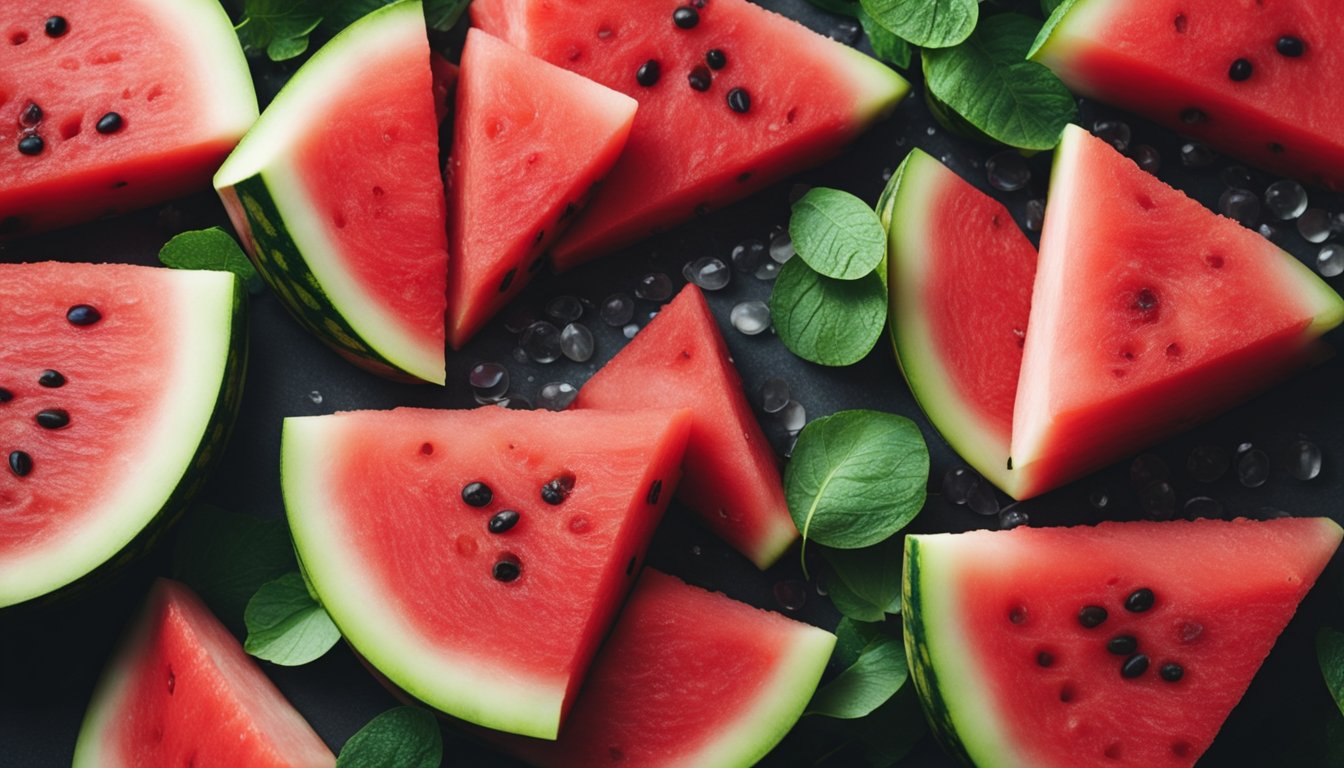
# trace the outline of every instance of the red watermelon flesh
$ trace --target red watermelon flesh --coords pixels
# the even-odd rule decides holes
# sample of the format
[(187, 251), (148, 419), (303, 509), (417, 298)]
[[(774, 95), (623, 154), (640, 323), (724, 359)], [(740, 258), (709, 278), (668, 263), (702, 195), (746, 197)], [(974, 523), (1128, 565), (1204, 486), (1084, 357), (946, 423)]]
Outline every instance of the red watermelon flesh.
[(541, 768), (586, 768), (612, 764), (641, 768), (751, 765), (766, 754), (796, 722), (814, 691), (836, 642), (831, 633), (690, 585), (651, 569), (644, 571), (607, 642), (603, 646), (572, 713), (556, 743), (517, 738), (496, 740), (508, 751)]
[[(478, 0), (470, 7), (474, 24), (533, 54), (638, 99), (640, 106), (626, 151), (584, 214), (550, 252), (556, 268), (566, 269), (687, 219), (698, 210), (725, 205), (801, 169), (827, 159), (879, 117), (888, 113), (909, 88), (890, 68), (745, 0), (710, 0), (694, 3), (699, 22), (689, 30), (673, 24), (673, 12), (685, 4), (684, 0), (612, 0), (578, 3), (549, 0)], [(649, 61), (656, 62), (661, 76), (650, 87), (639, 84), (636, 74)], [(733, 89), (743, 89), (751, 101), (745, 114), (730, 108), (728, 98)], [(724, 53), (727, 64), (717, 71), (707, 68), (706, 53), (714, 48)], [(710, 82), (707, 90), (698, 91), (689, 86), (692, 73)]]
[(134, 766), (193, 766), (197, 768), (318, 768), (335, 765), (335, 757), (314, 731), (268, 679), (235, 638), (184, 585), (161, 579), (151, 591), (145, 610), (107, 670), (95, 692), (80, 733), (73, 765), (77, 768), (127, 768)]
[[(210, 176), (257, 116), (257, 103), (247, 65), (227, 15), (215, 0), (129, 0), (112, 4), (97, 0), (7, 2), (0, 23), (0, 180), (0, 236), (44, 230), (141, 207), (209, 187)], [(117, 130), (99, 130), (99, 122), (112, 113), (121, 121)], [(47, 33), (48, 19), (62, 19), (53, 23), (57, 37)], [(29, 150), (41, 146), (31, 155), (18, 149), (25, 139)]]
[(543, 251), (583, 207), (594, 185), (611, 170), (626, 143), (637, 107), (635, 100), (533, 57), (479, 30), (470, 30), (462, 56), (464, 77), (458, 89), (457, 116), (449, 173), (448, 202), (452, 260), (449, 267), (448, 334), (450, 345), (460, 349), (496, 312), (521, 291), (539, 265)]
[[(1298, 0), (1294, 2), (1228, 2), (1224, 0), (1077, 0), (1039, 44), (1032, 57), (1054, 70), (1076, 92), (1137, 112), (1257, 166), (1337, 188), (1344, 184), (1344, 109), (1321, 89), (1344, 80), (1344, 48), (1338, 44), (1340, 6), (1333, 0)], [(1280, 52), (1280, 39), (1286, 37), (1300, 41), (1300, 54), (1290, 55)], [(1245, 61), (1236, 79), (1232, 76), (1234, 62)], [(1296, 52), (1292, 43), (1285, 44), (1288, 53)]]
[[(490, 406), (472, 411), (395, 410), (286, 420), (282, 452), (283, 491), (298, 554), (317, 594), (350, 644), (396, 687), (454, 717), (488, 727), (553, 739), (600, 641), (608, 629), (676, 485), (691, 421), (687, 411), (529, 413)], [(480, 481), (492, 490), (482, 507), (468, 503), (468, 486)], [(507, 510), (518, 513), (512, 526), (494, 533), (487, 524)], [(560, 493), (547, 502), (542, 489), (556, 480)]]
[(692, 508), (712, 531), (764, 569), (776, 561), (799, 535), (788, 510), (775, 456), (743, 392), (742, 383), (715, 320), (699, 288), (689, 284), (631, 342), (581, 388), (572, 407), (617, 410), (654, 407), (683, 407), (692, 409), (693, 419), (685, 463), (686, 480), (677, 491), (680, 499)]
[(1094, 528), (1034, 528), (908, 537), (906, 548), (907, 649), (927, 714), (942, 738), (978, 765), (1047, 768), (1084, 765), (1131, 766), (1145, 768), (1191, 766), (1206, 749), (1340, 542), (1342, 530), (1326, 517), (1256, 521), (1247, 520), (1103, 523)]
[(1146, 173), (1104, 141), (1070, 125), (1056, 154), (1013, 421), (1012, 456), (1014, 470), (1027, 475), (1018, 487), (1022, 498), (1040, 493), (1203, 420), (1290, 374), (1317, 353), (1315, 340), (1344, 319), (1344, 300), (1305, 266), (1257, 234), (1213, 213)]

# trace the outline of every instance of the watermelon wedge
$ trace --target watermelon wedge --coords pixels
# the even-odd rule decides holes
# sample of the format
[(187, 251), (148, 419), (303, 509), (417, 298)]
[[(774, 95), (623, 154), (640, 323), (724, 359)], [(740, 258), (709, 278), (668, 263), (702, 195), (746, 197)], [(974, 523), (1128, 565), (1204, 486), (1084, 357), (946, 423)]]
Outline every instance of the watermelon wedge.
[(143, 612), (105, 672), (89, 706), (75, 750), (74, 768), (128, 768), (138, 766), (244, 766), (251, 768), (316, 768), (335, 766), (335, 757), (314, 731), (267, 678), (234, 637), (190, 590), (176, 582), (160, 579), (152, 589)]
[(444, 383), (444, 325), (447, 246), (430, 55), (420, 2), (405, 0), (370, 13), (338, 34), (297, 71), (217, 173), (214, 183), (244, 244), (263, 277), (298, 321), (349, 361), (382, 375)]
[(686, 481), (678, 490), (678, 497), (698, 514), (705, 525), (763, 570), (775, 562), (799, 536), (789, 513), (776, 458), (743, 392), (741, 380), (713, 316), (699, 288), (688, 284), (635, 338), (581, 388), (572, 407), (616, 410), (684, 407), (692, 410), (693, 417), (685, 464)]
[(27, 234), (139, 208), (209, 187), (209, 177), (257, 117), (257, 102), (248, 66), (228, 15), (216, 0), (128, 0), (111, 4), (97, 0), (64, 0), (60, 3), (6, 2), (0, 34), (0, 208), (0, 235)]
[(1053, 70), (1076, 92), (1137, 112), (1259, 167), (1339, 189), (1344, 183), (1344, 111), (1331, 99), (1322, 95), (1321, 84), (1344, 81), (1344, 51), (1337, 43), (1339, 5), (1332, 0), (1230, 4), (1222, 0), (1072, 0), (1059, 5), (1029, 55)]
[(899, 363), (914, 396), (939, 433), (974, 469), (1014, 497), (1018, 496), (1020, 484), (1030, 485), (1023, 471), (1010, 471), (1007, 467), (1012, 430), (1012, 419), (1037, 259), (1036, 251), (1003, 205), (976, 189), (922, 150), (914, 148), (893, 176), (886, 192), (885, 216), (889, 221), (888, 276), (893, 338)]
[(556, 743), (517, 738), (499, 741), (508, 751), (541, 768), (579, 768), (615, 764), (654, 768), (747, 768), (766, 755), (798, 720), (815, 690), (837, 640), (831, 633), (684, 583), (674, 577), (649, 569), (642, 574), (608, 641), (604, 644), (574, 709)]
[(1104, 141), (1070, 125), (1056, 153), (1013, 420), (1012, 469), (1025, 477), (1013, 485), (1023, 499), (1066, 482), (1204, 419), (1282, 379), (1319, 354), (1315, 340), (1344, 320), (1344, 301), (1305, 266), (1257, 234), (1215, 214), (1146, 173)]
[[(548, 0), (478, 0), (470, 6), (474, 24), (539, 57), (638, 99), (640, 108), (625, 153), (584, 214), (550, 252), (555, 267), (564, 270), (687, 219), (697, 211), (726, 205), (801, 169), (824, 161), (876, 120), (890, 113), (908, 90), (908, 82), (876, 61), (745, 0), (714, 0), (689, 6), (682, 0), (604, 1), (560, 4)], [(674, 22), (673, 12), (687, 14), (681, 24)]]
[(932, 727), (948, 751), (979, 767), (1070, 768), (1086, 764), (1143, 768), (1192, 766), (1208, 747), (1297, 607), (1337, 548), (1344, 530), (1325, 517), (1263, 520), (1102, 523), (1094, 528), (1019, 528), (1009, 531), (907, 536), (903, 609), (909, 666)]
[(478, 30), (469, 31), (463, 54), (463, 76), (458, 90), (457, 117), (449, 172), (448, 199), (452, 259), (448, 279), (448, 338), (453, 348), (460, 349), (496, 312), (521, 291), (540, 264), (543, 251), (583, 207), (594, 185), (611, 170), (627, 141), (637, 105), (633, 99), (542, 61)]
[(121, 265), (41, 263), (0, 265), (0, 427), (0, 608), (25, 603), (106, 571), (148, 547), (180, 513), (221, 455), (240, 403), (247, 348), (244, 293), (230, 273), (183, 271)]
[(395, 410), (285, 420), (282, 444), (282, 485), (297, 552), (315, 591), (350, 645), (394, 685), (448, 715), (490, 728), (553, 740), (592, 658), (634, 576), (678, 479), (690, 423), (689, 412), (526, 412), (489, 406), (471, 411)]

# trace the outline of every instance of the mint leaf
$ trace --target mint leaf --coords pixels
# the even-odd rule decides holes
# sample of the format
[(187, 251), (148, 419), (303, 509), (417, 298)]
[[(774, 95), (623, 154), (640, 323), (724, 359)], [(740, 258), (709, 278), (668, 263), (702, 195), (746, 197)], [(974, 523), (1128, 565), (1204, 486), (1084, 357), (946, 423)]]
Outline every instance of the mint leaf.
[(855, 16), (859, 6), (858, 0), (808, 0), (811, 4), (828, 12), (851, 17)]
[(262, 585), (279, 577), (297, 567), (287, 527), (283, 520), (269, 520), (250, 515), (230, 512), (210, 505), (196, 505), (189, 509), (179, 527), (174, 552), (174, 576), (189, 586), (209, 604), (216, 614), (230, 627), (242, 628), (244, 612), (249, 600)]
[(857, 18), (868, 37), (871, 46), (877, 58), (886, 63), (900, 69), (905, 69), (909, 66), (912, 54), (910, 45), (905, 41), (878, 23), (860, 6), (858, 10)]
[(833, 578), (828, 581), (828, 593), (837, 610), (844, 616), (860, 622), (882, 622), (887, 613), (900, 613), (901, 583), (901, 570), (903, 558), (903, 541), (897, 536), (873, 546), (857, 549), (840, 550), (827, 548), (822, 550), (822, 556), (832, 568)]
[(863, 649), (857, 661), (816, 692), (805, 713), (843, 719), (861, 718), (871, 713), (889, 700), (908, 680), (908, 671), (904, 649), (901, 640), (883, 635), (876, 638)]
[(827, 547), (852, 549), (870, 546), (886, 539), (908, 524), (924, 505), (929, 469), (929, 453), (918, 428), (911, 420), (897, 415), (865, 410), (843, 411), (811, 422), (801, 431), (784, 476), (786, 498), (791, 515), (805, 541), (812, 540)]
[(442, 733), (435, 717), (425, 710), (417, 707), (402, 706), (380, 714), (352, 736), (341, 749), (335, 768), (437, 768), (441, 765), (443, 753)]
[(282, 61), (296, 57), (308, 50), (309, 36), (323, 21), (324, 0), (245, 0), (243, 7), (243, 20), (234, 28), (245, 51), (252, 53), (265, 51), (272, 61)]
[(283, 666), (300, 666), (323, 656), (340, 639), (340, 633), (324, 609), (311, 596), (300, 573), (292, 571), (262, 586), (247, 604), (244, 615), (248, 634), (243, 647), (249, 654)]
[(424, 7), (427, 24), (430, 29), (437, 31), (448, 31), (455, 26), (469, 5), (470, 0), (426, 0)]
[(813, 188), (794, 204), (789, 224), (789, 233), (796, 252), (812, 269), (822, 275), (840, 280), (855, 280), (871, 274), (886, 254), (887, 237), (877, 214), (861, 199), (844, 191), (826, 188)]
[(975, 28), (979, 15), (978, 0), (861, 0), (862, 7), (876, 23), (894, 35), (923, 48), (943, 48), (956, 45), (967, 39)]
[(1007, 13), (987, 17), (970, 38), (954, 48), (925, 51), (922, 58), (928, 96), (992, 140), (1017, 148), (1040, 150), (1051, 149), (1058, 143), (1062, 130), (1076, 115), (1076, 104), (1070, 92), (1054, 73), (1038, 62), (1024, 60), (1038, 29), (1038, 23), (1020, 14)]
[(1344, 634), (1326, 626), (1318, 632), (1316, 641), (1318, 662), (1329, 691), (1340, 711), (1344, 714)]
[(838, 624), (834, 633), (837, 638), (831, 661), (835, 665), (847, 668), (856, 663), (863, 650), (883, 633), (872, 623), (855, 621), (847, 617), (842, 617)]
[(247, 286), (250, 292), (261, 288), (260, 279), (252, 263), (234, 238), (218, 226), (206, 229), (184, 232), (171, 239), (160, 249), (159, 261), (170, 268), (221, 271), (232, 272)]
[(784, 264), (775, 282), (769, 302), (775, 329), (781, 340), (792, 353), (811, 362), (829, 366), (845, 366), (858, 362), (870, 352), (881, 335), (887, 316), (886, 292), (880, 279), (873, 273), (857, 280), (836, 280), (819, 275), (801, 258), (794, 258)]

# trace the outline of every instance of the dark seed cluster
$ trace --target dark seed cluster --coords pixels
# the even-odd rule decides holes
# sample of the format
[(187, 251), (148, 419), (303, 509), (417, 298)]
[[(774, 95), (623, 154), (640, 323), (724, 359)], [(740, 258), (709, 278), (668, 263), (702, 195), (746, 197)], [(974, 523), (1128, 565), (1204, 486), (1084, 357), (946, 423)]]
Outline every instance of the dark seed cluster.
[[(33, 421), (40, 428), (53, 431), (67, 428), (72, 422), (70, 413), (62, 408), (44, 408), (33, 414)], [(6, 456), (8, 467), (13, 476), (22, 478), (31, 474), (35, 466), (34, 458), (29, 452), (21, 449), (10, 449)], [(94, 307), (85, 303), (69, 307), (66, 314), (67, 321), (76, 327), (93, 325), (102, 319), (101, 313)], [(46, 369), (36, 373), (36, 383), (41, 387), (47, 389), (60, 389), (68, 383), (67, 377), (58, 370)], [(0, 406), (16, 401), (14, 390), (0, 386)]]
[[(1143, 676), (1152, 664), (1151, 658), (1141, 650), (1141, 639), (1134, 634), (1117, 634), (1106, 639), (1105, 648), (1109, 654), (1124, 657), (1119, 669), (1121, 676), (1126, 679), (1135, 679)], [(1157, 602), (1155, 594), (1151, 588), (1143, 587), (1135, 590), (1124, 598), (1122, 605), (1127, 613), (1142, 614), (1153, 609)], [(1104, 606), (1089, 604), (1080, 608), (1077, 614), (1077, 621), (1084, 629), (1092, 630), (1102, 626), (1109, 619), (1109, 613)], [(1159, 676), (1165, 681), (1175, 683), (1183, 677), (1184, 669), (1178, 662), (1166, 661), (1159, 669)], [(1043, 651), (1038, 654), (1037, 663), (1044, 667), (1052, 665), (1055, 657)], [(1042, 658), (1049, 657), (1049, 664)]]
[[(729, 59), (726, 51), (714, 47), (705, 53), (704, 64), (693, 67), (686, 77), (688, 85), (697, 92), (708, 92), (712, 87), (715, 73), (727, 67)], [(673, 25), (681, 30), (691, 30), (700, 25), (701, 17), (699, 10), (707, 6), (705, 0), (694, 0), (689, 4), (677, 7), (672, 14)], [(662, 74), (661, 62), (657, 59), (648, 59), (635, 70), (635, 80), (641, 87), (652, 88), (660, 82)], [(734, 113), (744, 114), (750, 111), (752, 102), (750, 94), (744, 87), (734, 87), (727, 93), (726, 103)]]
[[(16, 147), (21, 155), (32, 157), (39, 156), (46, 150), (47, 142), (40, 131), (45, 115), (44, 110), (35, 102), (29, 102), (20, 113), (18, 119), (20, 131)], [(107, 112), (94, 124), (98, 134), (107, 135), (119, 133), (125, 127), (125, 118), (117, 112)], [(46, 19), (43, 26), (45, 36), (56, 39), (66, 36), (70, 30), (70, 23), (65, 17), (57, 15)], [(27, 39), (26, 33), (19, 42)]]
[[(540, 491), (541, 500), (552, 506), (563, 504), (574, 488), (576, 478), (570, 473), (563, 473), (542, 484)], [(495, 500), (495, 492), (486, 482), (473, 481), (465, 484), (459, 492), (463, 502), (470, 507), (479, 509), (489, 507)], [(486, 522), (486, 529), (492, 535), (503, 535), (513, 530), (522, 521), (523, 515), (518, 509), (504, 508), (494, 512)], [(505, 552), (496, 559), (491, 570), (492, 577), (498, 581), (508, 583), (516, 580), (521, 576), (522, 562), (516, 554)], [(428, 452), (422, 445), (421, 454), (432, 455), (432, 445)]]
[(540, 494), (542, 501), (553, 506), (562, 504), (568, 497), (573, 490), (575, 478), (571, 475), (565, 474), (556, 477), (546, 483), (541, 487)]

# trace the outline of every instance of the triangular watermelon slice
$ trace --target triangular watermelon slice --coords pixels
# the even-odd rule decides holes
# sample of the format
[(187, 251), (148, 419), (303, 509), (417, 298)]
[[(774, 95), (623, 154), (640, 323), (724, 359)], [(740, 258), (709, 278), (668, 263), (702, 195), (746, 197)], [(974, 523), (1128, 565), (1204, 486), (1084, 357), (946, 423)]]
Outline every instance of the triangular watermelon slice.
[(611, 764), (658, 768), (681, 768), (685, 766), (750, 766), (766, 755), (797, 721), (814, 692), (837, 640), (831, 633), (681, 582), (675, 578), (650, 569), (644, 571), (596, 662), (557, 743), (518, 739), (498, 740), (505, 749), (542, 768), (587, 768)]
[(168, 580), (159, 580), (150, 593), (145, 609), (106, 671), (93, 696), (81, 728), (73, 762), (74, 768), (108, 768), (112, 766), (247, 766), (251, 768), (318, 768), (335, 765), (335, 756), (244, 651), (238, 641), (184, 585)]
[(287, 419), (283, 430), (282, 471), (284, 497), (298, 555), (316, 593), (352, 647), (395, 686), (451, 716), (489, 728), (552, 739), (643, 558), (648, 542), (675, 488), (690, 426), (688, 411), (527, 413), (490, 406), (470, 411), (402, 410)]
[(1146, 173), (1104, 141), (1075, 126), (1068, 127), (1056, 153), (1013, 422), (1012, 467), (1028, 476), (1016, 486), (1024, 498), (1070, 480), (1211, 416), (1298, 369), (1314, 352), (1315, 339), (1344, 320), (1344, 301), (1304, 265), (1257, 234), (1215, 214)]
[(476, 0), (471, 7), (473, 23), (530, 53), (636, 98), (641, 106), (625, 153), (582, 217), (551, 250), (555, 267), (566, 269), (691, 217), (696, 211), (725, 205), (799, 170), (827, 159), (878, 118), (888, 114), (908, 91), (908, 83), (883, 64), (746, 0), (641, 0), (602, 0), (560, 3), (549, 0)]
[(621, 410), (625, 409), (686, 407), (693, 410), (693, 419), (685, 463), (686, 482), (678, 489), (678, 497), (693, 509), (711, 530), (763, 569), (773, 564), (799, 535), (790, 516), (775, 456), (743, 392), (741, 380), (713, 316), (699, 288), (689, 284), (635, 338), (581, 388), (572, 407)]
[(448, 208), (452, 258), (448, 278), (448, 342), (457, 350), (530, 281), (543, 252), (585, 204), (595, 184), (611, 170), (626, 143), (635, 115), (635, 100), (527, 54), (477, 29), (469, 31), (462, 57), (462, 78), (459, 85), (453, 148), (448, 173)]
[(906, 538), (903, 612), (910, 669), (932, 727), (949, 751), (978, 766), (1189, 768), (1203, 754), (1344, 535), (1339, 526), (1325, 517), (1259, 521), (1239, 520), (1103, 523), (1093, 528), (1018, 528), (1010, 531), (910, 536)]

